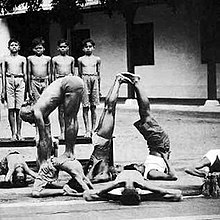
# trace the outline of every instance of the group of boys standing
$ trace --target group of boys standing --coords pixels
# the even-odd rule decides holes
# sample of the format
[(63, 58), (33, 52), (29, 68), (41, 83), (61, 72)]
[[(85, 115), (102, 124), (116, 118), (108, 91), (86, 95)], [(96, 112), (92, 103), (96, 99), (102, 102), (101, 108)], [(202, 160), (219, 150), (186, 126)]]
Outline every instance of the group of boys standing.
[[(59, 55), (52, 57), (44, 55), (45, 47), (45, 41), (41, 38), (35, 38), (32, 42), (32, 49), (35, 55), (28, 56), (27, 59), (23, 56), (19, 55), (20, 43), (15, 39), (10, 39), (8, 43), (8, 48), (10, 52), (10, 55), (5, 57), (1, 63), (2, 86), (1, 103), (7, 102), (8, 110), (8, 118), (12, 135), (11, 141), (22, 140), (21, 131), (21, 127), (22, 121), (19, 115), (20, 110), (25, 98), (32, 100), (35, 104), (46, 87), (53, 81), (59, 78), (69, 75), (75, 75), (75, 59), (71, 56), (68, 55), (69, 47), (68, 41), (64, 39), (59, 40), (57, 44), (57, 50), (59, 51)], [(78, 74), (84, 81), (84, 92), (82, 100), (83, 110), (83, 117), (86, 131), (84, 136), (90, 137), (95, 128), (96, 120), (96, 105), (99, 104), (100, 84), (100, 67), (101, 61), (99, 57), (93, 55), (93, 50), (95, 49), (95, 45), (94, 41), (90, 39), (86, 39), (83, 43), (83, 51), (86, 54), (78, 59)], [(61, 130), (60, 139), (64, 139), (64, 124), (63, 105), (58, 106), (60, 130)], [(89, 107), (91, 111), (91, 130), (89, 123)], [(35, 134), (38, 134), (37, 129)]]

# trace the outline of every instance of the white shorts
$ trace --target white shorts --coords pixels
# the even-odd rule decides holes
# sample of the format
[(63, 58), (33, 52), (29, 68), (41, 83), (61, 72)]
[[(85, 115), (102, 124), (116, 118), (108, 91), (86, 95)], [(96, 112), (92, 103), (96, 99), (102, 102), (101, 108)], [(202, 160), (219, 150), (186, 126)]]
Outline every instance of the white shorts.
[(158, 156), (150, 155), (148, 155), (145, 161), (144, 165), (145, 167), (144, 178), (147, 179), (148, 173), (151, 170), (156, 170), (161, 172), (165, 172), (165, 171), (167, 167), (165, 162), (163, 158)]

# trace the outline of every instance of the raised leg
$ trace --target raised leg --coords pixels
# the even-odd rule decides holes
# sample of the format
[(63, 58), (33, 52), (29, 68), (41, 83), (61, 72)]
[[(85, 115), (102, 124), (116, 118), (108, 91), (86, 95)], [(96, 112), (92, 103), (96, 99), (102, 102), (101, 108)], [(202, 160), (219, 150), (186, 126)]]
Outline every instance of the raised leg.
[(111, 145), (111, 139), (113, 134), (115, 123), (115, 112), (117, 100), (119, 94), (119, 90), (122, 83), (130, 80), (118, 73), (115, 80), (113, 85), (110, 89), (105, 102), (105, 106), (100, 118), (98, 125), (95, 131), (98, 135), (93, 137), (94, 149), (89, 162), (85, 171), (88, 177), (93, 183), (96, 182), (106, 181), (110, 179), (109, 168), (110, 149)]

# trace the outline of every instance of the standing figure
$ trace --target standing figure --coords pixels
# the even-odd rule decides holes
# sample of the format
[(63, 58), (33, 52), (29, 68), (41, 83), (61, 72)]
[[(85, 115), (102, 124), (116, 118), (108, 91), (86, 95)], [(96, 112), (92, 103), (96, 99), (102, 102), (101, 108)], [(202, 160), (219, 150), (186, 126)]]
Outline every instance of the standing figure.
[(35, 103), (37, 101), (44, 90), (48, 85), (51, 79), (51, 57), (47, 56), (43, 54), (45, 50), (45, 41), (41, 38), (35, 38), (32, 42), (32, 49), (34, 53), (34, 55), (29, 56), (28, 59), (28, 72), (29, 88), (29, 92), (32, 99)]
[[(35, 102), (37, 101), (44, 90), (48, 85), (51, 80), (51, 57), (47, 56), (43, 54), (45, 50), (45, 41), (41, 38), (35, 38), (32, 42), (32, 49), (34, 53), (34, 55), (32, 55), (27, 58), (28, 62), (28, 67), (29, 95), (30, 99), (34, 101)], [(36, 140), (38, 140), (39, 136), (39, 132), (36, 126)]]
[(10, 39), (8, 43), (8, 48), (10, 51), (10, 55), (5, 57), (2, 67), (3, 71), (2, 72), (2, 90), (1, 99), (2, 103), (7, 102), (8, 108), (8, 118), (11, 130), (12, 136), (11, 140), (13, 141), (22, 139), (21, 135), (21, 131), (22, 121), (20, 118), (19, 114), (21, 106), (24, 100), (25, 87), (25, 83), (27, 78), (27, 66), (26, 57), (19, 55), (20, 43), (15, 39)]
[[(91, 137), (91, 135), (94, 131), (96, 124), (96, 107), (99, 103), (100, 83), (100, 69), (101, 59), (98, 57), (93, 55), (93, 52), (95, 48), (95, 43), (92, 39), (87, 39), (83, 41), (83, 50), (85, 54), (85, 55), (79, 58), (78, 59), (79, 76), (83, 79), (85, 87), (82, 101), (83, 111), (83, 116), (85, 127), (85, 137)], [(89, 115), (89, 109), (90, 107), (91, 115), (91, 131), (90, 129), (88, 113)]]
[[(59, 78), (64, 77), (68, 75), (74, 75), (74, 67), (75, 61), (73, 57), (68, 55), (69, 48), (69, 44), (67, 40), (63, 39), (62, 39), (57, 42), (57, 50), (59, 51), (59, 55), (53, 57), (52, 59), (53, 79), (55, 79), (55, 80)], [(64, 139), (64, 106), (62, 105), (61, 104), (58, 108), (58, 116), (60, 127), (61, 134), (60, 135), (59, 139)]]
[(40, 97), (34, 105), (24, 104), (22, 108), (20, 114), (22, 119), (32, 124), (35, 123), (39, 131), (39, 143), (37, 144), (38, 162), (40, 166), (48, 160), (51, 156), (52, 152), (52, 142), (50, 124), (49, 116), (59, 105), (63, 104), (64, 106), (65, 137), (66, 145), (65, 153), (61, 156), (64, 158), (74, 158), (74, 148), (77, 136), (78, 130), (78, 123), (77, 116), (79, 109), (82, 97), (84, 85), (82, 79), (76, 76), (66, 76), (56, 80), (49, 85), (44, 91)]

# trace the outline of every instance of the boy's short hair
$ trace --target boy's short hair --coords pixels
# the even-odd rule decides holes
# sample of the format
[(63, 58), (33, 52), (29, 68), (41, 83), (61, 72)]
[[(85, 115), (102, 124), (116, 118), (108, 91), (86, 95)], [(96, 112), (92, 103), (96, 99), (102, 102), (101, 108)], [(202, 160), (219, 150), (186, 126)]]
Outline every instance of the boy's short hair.
[(57, 41), (57, 46), (60, 46), (60, 44), (64, 43), (68, 46), (69, 46), (69, 42), (65, 39), (61, 39)]
[(22, 171), (24, 175), (22, 177), (17, 175), (16, 169), (12, 175), (12, 182), (15, 188), (16, 187), (22, 187), (27, 186), (26, 177), (27, 177), (26, 175), (26, 171), (25, 173), (24, 168), (21, 169), (23, 169)]
[(34, 38), (32, 41), (32, 48), (36, 47), (38, 45), (43, 45), (41, 46), (45, 47), (45, 42), (43, 38), (41, 37), (37, 37), (39, 38)]
[(125, 188), (122, 192), (122, 194), (120, 200), (120, 201), (122, 205), (139, 205), (141, 201), (141, 197), (140, 196), (136, 190), (137, 189), (129, 189)]
[(20, 43), (17, 39), (13, 38), (11, 38), (8, 42), (8, 48), (12, 42), (18, 43), (20, 46)]
[(28, 101), (29, 102), (24, 102), (21, 107), (20, 112), (20, 116), (22, 120), (26, 122), (33, 123), (34, 121), (34, 114), (32, 106), (33, 106), (33, 103)]
[(87, 43), (91, 43), (94, 48), (95, 44), (95, 42), (91, 39), (89, 38), (82, 41), (82, 46), (85, 47)]

